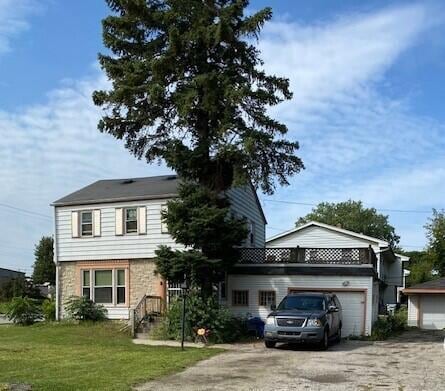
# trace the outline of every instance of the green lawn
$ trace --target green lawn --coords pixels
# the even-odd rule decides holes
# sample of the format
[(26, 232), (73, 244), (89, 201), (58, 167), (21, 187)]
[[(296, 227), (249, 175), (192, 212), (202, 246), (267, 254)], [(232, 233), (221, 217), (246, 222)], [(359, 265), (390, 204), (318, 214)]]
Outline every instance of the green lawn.
[(108, 322), (101, 324), (76, 325), (63, 323), (50, 325), (42, 324), (26, 327), (0, 325), (0, 390), (2, 383), (22, 383), (31, 384), (34, 390), (121, 390), (130, 389), (132, 385), (179, 371), (188, 366), (219, 353), (222, 350), (189, 348), (183, 352), (178, 348), (141, 346), (133, 344), (128, 336), (119, 332), (115, 324)]

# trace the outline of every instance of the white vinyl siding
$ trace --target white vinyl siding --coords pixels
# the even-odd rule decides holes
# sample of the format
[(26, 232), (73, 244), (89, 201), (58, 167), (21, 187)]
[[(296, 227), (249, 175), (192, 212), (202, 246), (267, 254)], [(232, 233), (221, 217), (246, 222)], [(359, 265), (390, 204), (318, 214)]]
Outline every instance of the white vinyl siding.
[[(229, 305), (229, 308), (234, 315), (241, 316), (245, 316), (249, 314), (253, 316), (258, 316), (264, 320), (271, 311), (270, 308), (259, 306), (259, 291), (275, 290), (276, 294), (276, 301), (277, 306), (288, 293), (288, 288), (325, 289), (336, 293), (335, 288), (339, 289), (338, 296), (342, 304), (344, 315), (343, 324), (345, 337), (349, 333), (360, 335), (362, 331), (363, 322), (365, 322), (365, 334), (370, 334), (372, 325), (372, 295), (373, 281), (372, 277), (338, 276), (294, 275), (295, 276), (281, 275), (272, 276), (260, 275), (237, 275), (233, 274), (228, 276), (228, 291), (230, 296), (233, 290), (249, 290), (249, 307), (241, 307)], [(346, 287), (342, 284), (346, 281), (350, 282), (347, 286), (348, 289), (358, 291), (344, 292), (339, 292)], [(228, 303), (232, 304), (232, 298), (228, 297)], [(366, 294), (362, 294), (362, 290), (365, 290)]]
[(235, 188), (228, 191), (228, 195), (231, 201), (231, 209), (235, 215), (245, 217), (247, 221), (247, 224), (252, 226), (254, 230), (253, 237), (255, 241), (252, 245), (247, 237), (245, 247), (264, 247), (265, 243), (265, 223), (261, 211), (258, 206), (254, 192), (250, 186), (246, 186), (244, 187)]
[(419, 295), (409, 295), (408, 298), (408, 320), (407, 322), (408, 326), (413, 327), (418, 327), (419, 311), (418, 313), (419, 307)]
[[(102, 204), (93, 206), (101, 211), (101, 237), (95, 237), (73, 238), (71, 232), (71, 213), (85, 210), (85, 206), (73, 207), (56, 207), (56, 222), (58, 261), (106, 260), (119, 259), (130, 259), (151, 258), (155, 257), (155, 250), (162, 244), (178, 249), (183, 247), (175, 243), (170, 235), (161, 233), (161, 206), (165, 204), (165, 200), (150, 200), (152, 201)], [(123, 228), (123, 209), (133, 207), (145, 207), (146, 211), (145, 221), (146, 235), (119, 235), (119, 227)]]
[(377, 243), (347, 235), (342, 233), (333, 231), (326, 228), (315, 226), (310, 226), (306, 228), (292, 233), (274, 240), (267, 241), (266, 246), (269, 247), (298, 247), (296, 246), (312, 248), (363, 248), (372, 245), (375, 252), (379, 252), (379, 247)]

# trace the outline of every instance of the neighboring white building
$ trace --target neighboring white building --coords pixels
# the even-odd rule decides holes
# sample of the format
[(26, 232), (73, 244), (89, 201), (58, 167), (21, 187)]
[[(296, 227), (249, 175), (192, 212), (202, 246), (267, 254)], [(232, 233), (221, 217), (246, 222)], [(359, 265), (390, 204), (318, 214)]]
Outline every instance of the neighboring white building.
[(424, 329), (440, 330), (445, 328), (445, 278), (438, 279), (415, 285), (409, 288), (404, 289), (403, 293), (408, 296), (408, 326), (418, 327)]
[(266, 241), (266, 249), (243, 250), (243, 258), (229, 276), (228, 288), (231, 295), (228, 302), (233, 312), (242, 315), (248, 313), (253, 316), (259, 316), (264, 319), (270, 311), (270, 303), (278, 304), (285, 295), (294, 291), (325, 291), (337, 293), (343, 308), (343, 335), (358, 335), (371, 333), (373, 323), (377, 318), (379, 307), (383, 308), (385, 304), (397, 302), (397, 288), (403, 285), (402, 258), (394, 253), (387, 242), (382, 240), (318, 222), (310, 222), (299, 227), (277, 235)]

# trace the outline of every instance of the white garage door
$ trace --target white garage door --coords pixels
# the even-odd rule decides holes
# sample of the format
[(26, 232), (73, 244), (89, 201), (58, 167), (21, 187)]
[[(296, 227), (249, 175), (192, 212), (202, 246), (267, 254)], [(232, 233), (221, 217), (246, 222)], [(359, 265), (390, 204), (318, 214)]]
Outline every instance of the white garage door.
[(437, 294), (439, 295), (421, 295), (421, 300), (420, 307), (422, 315), (422, 328), (429, 329), (445, 329), (445, 295)]
[(342, 307), (343, 322), (342, 335), (344, 336), (357, 335), (361, 335), (364, 333), (365, 311), (365, 296), (363, 292), (334, 292), (339, 299)]
[[(339, 291), (329, 290), (329, 292), (335, 293), (339, 299), (342, 307), (342, 316), (343, 320), (342, 335), (344, 337), (352, 335), (358, 336), (364, 334), (365, 326), (365, 293), (361, 291)], [(311, 290), (304, 289), (304, 291), (318, 291), (310, 289)], [(290, 292), (294, 291), (290, 287)], [(300, 291), (298, 288), (295, 292)]]

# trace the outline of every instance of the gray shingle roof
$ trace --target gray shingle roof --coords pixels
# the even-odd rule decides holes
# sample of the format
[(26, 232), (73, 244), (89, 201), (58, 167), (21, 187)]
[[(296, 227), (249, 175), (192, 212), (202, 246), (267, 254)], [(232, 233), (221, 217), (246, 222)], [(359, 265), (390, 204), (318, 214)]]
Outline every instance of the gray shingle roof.
[(179, 180), (176, 175), (166, 175), (164, 176), (159, 176), (139, 178), (104, 180), (97, 181), (56, 201), (51, 204), (55, 206), (76, 205), (81, 205), (125, 201), (162, 198), (168, 198), (177, 195)]
[(409, 289), (445, 289), (445, 278), (441, 278), (437, 279), (418, 284), (415, 285), (408, 288)]

